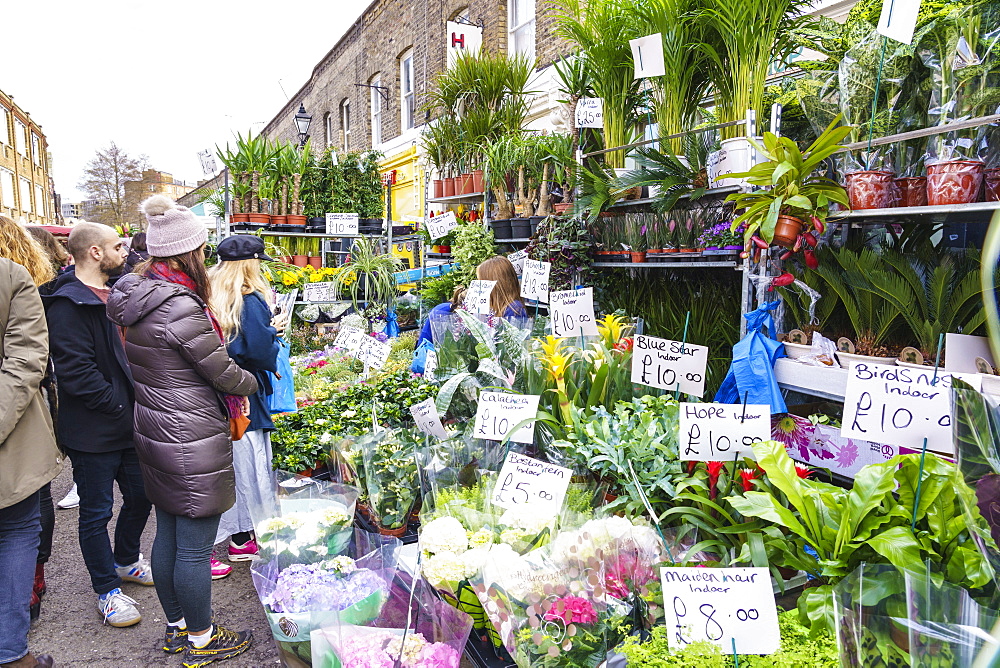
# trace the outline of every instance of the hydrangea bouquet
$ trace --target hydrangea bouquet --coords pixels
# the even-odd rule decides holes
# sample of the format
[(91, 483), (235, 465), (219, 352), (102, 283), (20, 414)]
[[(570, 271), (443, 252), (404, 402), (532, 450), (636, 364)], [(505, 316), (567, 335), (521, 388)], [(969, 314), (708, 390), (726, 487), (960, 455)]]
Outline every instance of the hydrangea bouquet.
[(312, 632), (312, 666), (327, 668), (459, 668), (462, 654), (472, 626), (470, 617), (435, 597), (425, 581), (418, 579), (413, 582), (413, 591), (399, 580), (394, 581), (388, 601), (376, 619), (366, 624), (354, 623), (342, 616), (336, 624), (326, 625)]
[(251, 576), (280, 651), (308, 661), (311, 655), (310, 632), (325, 624), (344, 622), (365, 624), (377, 617), (386, 601), (388, 588), (394, 577), (401, 542), (396, 538), (355, 530), (347, 547), (347, 554), (315, 561), (309, 564), (297, 563), (283, 566), (278, 558), (258, 561), (251, 567)]

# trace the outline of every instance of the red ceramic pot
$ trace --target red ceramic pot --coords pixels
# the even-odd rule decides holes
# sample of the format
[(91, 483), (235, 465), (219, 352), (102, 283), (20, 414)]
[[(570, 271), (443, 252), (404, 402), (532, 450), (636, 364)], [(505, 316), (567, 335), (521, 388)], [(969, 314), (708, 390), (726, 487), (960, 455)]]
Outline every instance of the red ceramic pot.
[(475, 192), (474, 187), (472, 173), (466, 173), (459, 176), (460, 191), (463, 195)]
[(642, 263), (646, 262), (646, 252), (630, 252), (629, 254), (632, 263)]
[(308, 263), (308, 256), (304, 255), (292, 255), (292, 265), (299, 267), (305, 267)]
[(323, 265), (323, 260), (322, 256), (308, 256), (307, 261), (309, 265), (316, 269), (321, 269)]
[(887, 171), (868, 170), (847, 173), (847, 187), (851, 208), (855, 210), (889, 208), (894, 205), (894, 173)]
[(450, 177), (443, 180), (443, 197), (450, 197), (456, 195), (456, 180), (454, 177)]
[(444, 196), (444, 179), (434, 179), (433, 182), (433, 198), (440, 198)]
[(290, 225), (305, 226), (308, 218), (304, 215), (286, 215), (286, 223)]
[(1000, 168), (992, 168), (984, 171), (985, 191), (985, 201), (1000, 201)]
[(927, 179), (924, 177), (905, 177), (896, 179), (895, 183), (899, 193), (899, 201), (897, 205), (903, 207), (927, 206)]
[(231, 214), (230, 221), (231, 224), (240, 223), (248, 223), (250, 220), (250, 214), (244, 213), (237, 214), (233, 213), (235, 214)]
[(249, 218), (249, 222), (253, 224), (262, 224), (266, 225), (269, 224), (271, 216), (267, 214), (252, 213), (248, 214)]
[(473, 192), (478, 193), (484, 192), (484, 175), (483, 170), (474, 170), (470, 173), (472, 174), (473, 188)]
[(802, 230), (803, 224), (801, 220), (793, 216), (779, 215), (776, 223), (772, 240), (772, 244), (791, 249)]
[(929, 205), (949, 205), (977, 202), (983, 181), (983, 162), (976, 160), (950, 160), (932, 164), (927, 167), (927, 200)]

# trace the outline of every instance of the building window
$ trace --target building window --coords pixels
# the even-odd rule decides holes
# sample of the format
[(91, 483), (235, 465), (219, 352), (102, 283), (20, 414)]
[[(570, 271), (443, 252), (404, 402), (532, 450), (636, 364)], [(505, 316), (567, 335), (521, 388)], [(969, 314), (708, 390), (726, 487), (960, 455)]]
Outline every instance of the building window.
[(400, 58), (400, 82), (401, 104), (401, 131), (405, 131), (414, 127), (415, 101), (413, 67), (413, 54), (412, 49), (403, 54)]
[(20, 209), (25, 213), (32, 213), (31, 200), (31, 183), (29, 180), (22, 177), (20, 180)]
[(379, 76), (375, 76), (369, 81), (370, 103), (371, 137), (371, 141), (373, 148), (382, 143), (382, 129), (381, 125), (382, 121), (381, 114), (382, 114), (383, 100), (379, 88), (381, 85), (381, 80)]
[(11, 170), (0, 169), (0, 203), (4, 207), (13, 209), (15, 203), (14, 184), (14, 174)]
[(324, 126), (326, 146), (331, 148), (334, 144), (333, 119), (333, 113), (327, 112), (324, 117)]
[(26, 126), (20, 121), (16, 121), (15, 126), (15, 143), (17, 152), (22, 156), (26, 156)]
[(350, 140), (351, 121), (350, 114), (350, 100), (344, 99), (340, 105), (342, 140), (342, 147), (345, 152), (349, 152)]
[(9, 144), (9, 139), (8, 112), (7, 108), (0, 104), (0, 145), (5, 144)]
[(34, 164), (39, 165), (41, 164), (40, 151), (40, 142), (39, 138), (36, 134), (32, 133), (31, 134), (32, 156)]
[(533, 60), (535, 56), (535, 0), (509, 0), (508, 24), (509, 28), (508, 50), (512, 54), (524, 55)]
[(41, 186), (36, 184), (35, 187), (35, 211), (40, 216), (45, 216), (45, 200), (44, 191)]

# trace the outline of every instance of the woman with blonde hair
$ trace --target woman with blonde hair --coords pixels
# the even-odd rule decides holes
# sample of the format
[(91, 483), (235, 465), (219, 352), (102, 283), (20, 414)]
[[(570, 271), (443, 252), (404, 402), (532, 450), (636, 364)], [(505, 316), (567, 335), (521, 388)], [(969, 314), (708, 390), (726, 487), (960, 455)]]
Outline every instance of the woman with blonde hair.
[[(252, 560), (258, 552), (249, 507), (262, 505), (273, 492), (272, 453), (269, 434), (274, 428), (270, 415), (268, 395), (273, 393), (268, 372), (275, 373), (279, 348), (278, 331), (272, 324), (282, 325), (278, 318), (273, 319), (267, 298), (271, 290), (262, 273), (261, 260), (271, 260), (264, 252), (263, 242), (256, 236), (239, 235), (225, 238), (218, 246), (219, 263), (208, 272), (212, 289), (210, 305), (226, 338), (228, 354), (240, 367), (253, 374), (258, 384), (258, 392), (250, 397), (249, 425), (241, 438), (233, 441), (233, 457), (236, 480), (236, 504), (222, 515), (215, 543), (228, 538), (228, 557), (231, 562)], [(213, 579), (226, 577), (233, 568), (213, 557), (212, 564)]]
[(501, 256), (494, 256), (482, 262), (477, 268), (477, 279), (482, 280), (496, 281), (490, 296), (490, 306), (492, 314), (498, 317), (527, 317), (527, 311), (520, 297), (520, 284), (513, 266), (507, 257)]
[(42, 286), (55, 278), (55, 271), (44, 248), (25, 228), (6, 216), (0, 214), (0, 254), (27, 269), (36, 286)]

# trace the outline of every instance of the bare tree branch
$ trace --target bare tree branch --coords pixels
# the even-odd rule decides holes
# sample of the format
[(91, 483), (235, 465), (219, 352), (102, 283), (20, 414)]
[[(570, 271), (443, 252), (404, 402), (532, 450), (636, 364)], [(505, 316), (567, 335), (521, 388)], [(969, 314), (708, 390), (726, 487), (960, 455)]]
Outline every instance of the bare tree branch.
[(111, 141), (110, 147), (97, 150), (95, 157), (88, 162), (83, 179), (77, 186), (98, 202), (97, 212), (98, 222), (113, 226), (119, 226), (126, 222), (129, 204), (125, 195), (125, 182), (141, 180), (143, 170), (147, 164), (147, 156), (141, 155), (137, 158), (131, 157)]

